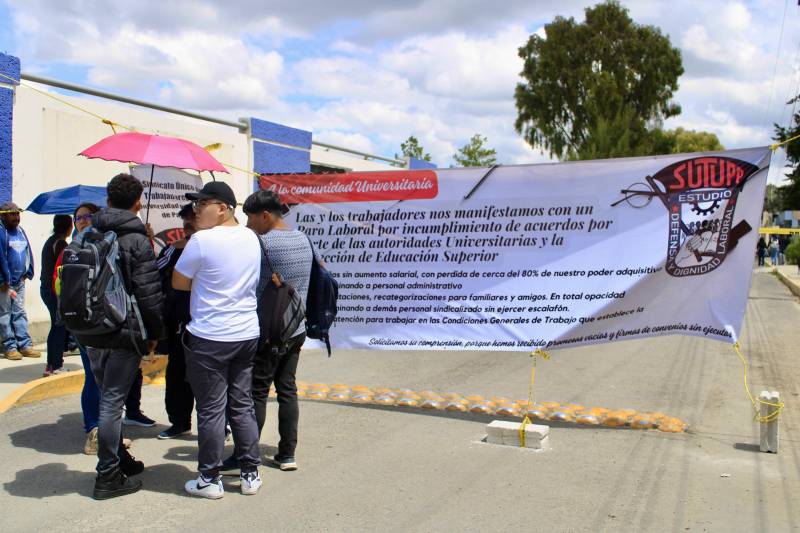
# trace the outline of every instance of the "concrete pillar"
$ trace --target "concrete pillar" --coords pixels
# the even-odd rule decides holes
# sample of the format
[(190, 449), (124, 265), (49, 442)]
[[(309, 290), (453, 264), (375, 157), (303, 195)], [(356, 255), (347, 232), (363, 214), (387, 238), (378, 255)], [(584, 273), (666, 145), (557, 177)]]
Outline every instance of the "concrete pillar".
[[(249, 130), (253, 160), (253, 171), (259, 173), (306, 173), (310, 171), (310, 154), (312, 139), (311, 132), (251, 117)], [(256, 179), (255, 188), (259, 185)]]
[[(760, 450), (763, 452), (778, 453), (778, 430), (779, 418), (775, 418), (769, 422), (760, 424)], [(773, 404), (778, 404), (780, 401), (780, 394), (776, 391), (762, 391), (759, 396), (759, 400)], [(778, 408), (762, 403), (760, 405), (761, 410), (760, 413), (762, 417), (770, 416)]]
[(0, 78), (0, 203), (11, 200), (12, 196), (13, 183), (12, 160), (12, 134), (14, 93), (17, 82), (13, 82), (6, 77), (16, 80), (20, 80), (20, 62), (18, 58), (0, 53), (0, 74), (4, 74)]

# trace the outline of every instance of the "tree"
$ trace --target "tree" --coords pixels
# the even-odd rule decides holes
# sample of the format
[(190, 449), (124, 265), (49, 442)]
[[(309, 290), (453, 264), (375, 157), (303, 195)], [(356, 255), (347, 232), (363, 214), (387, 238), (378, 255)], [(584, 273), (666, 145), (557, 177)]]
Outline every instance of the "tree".
[[(615, 1), (610, 0), (585, 10), (586, 22), (578, 23), (572, 18), (557, 17), (545, 27), (545, 37), (533, 34), (518, 53), (525, 63), (521, 75), (525, 81), (516, 86), (515, 97), (518, 114), (514, 127), (532, 147), (538, 146), (561, 159), (578, 157), (588, 152), (598, 157), (637, 155), (651, 142), (650, 131), (659, 127), (664, 119), (678, 115), (681, 107), (670, 100), (678, 87), (677, 81), (683, 70), (680, 52), (657, 27), (636, 24), (630, 17), (627, 10)], [(610, 138), (611, 132), (624, 132), (629, 138), (620, 141)], [(602, 140), (592, 139), (598, 135), (606, 135)]]
[(724, 146), (720, 142), (716, 134), (709, 132), (686, 130), (680, 127), (674, 130), (669, 130), (664, 132), (671, 141), (671, 153), (687, 153), (696, 152), (719, 151), (724, 150)]
[[(402, 156), (406, 158), (414, 158), (420, 160), (431, 161), (431, 157), (429, 153), (425, 153), (423, 148), (416, 137), (412, 135), (405, 141), (401, 143), (401, 148)], [(394, 158), (400, 158), (396, 153)]]
[[(796, 210), (800, 209), (800, 139), (794, 139), (783, 146), (786, 152), (786, 164), (793, 170), (786, 174), (788, 183), (777, 188), (778, 194), (780, 201), (779, 210)], [(775, 124), (775, 135), (773, 138), (776, 142), (781, 143), (800, 135), (800, 108), (797, 112), (793, 114), (792, 123), (789, 127), (785, 128)], [(800, 100), (800, 93), (786, 104), (795, 106)]]
[(467, 144), (460, 148), (453, 158), (458, 164), (464, 167), (489, 166), (496, 164), (496, 150), (486, 147), (487, 139), (476, 132)]

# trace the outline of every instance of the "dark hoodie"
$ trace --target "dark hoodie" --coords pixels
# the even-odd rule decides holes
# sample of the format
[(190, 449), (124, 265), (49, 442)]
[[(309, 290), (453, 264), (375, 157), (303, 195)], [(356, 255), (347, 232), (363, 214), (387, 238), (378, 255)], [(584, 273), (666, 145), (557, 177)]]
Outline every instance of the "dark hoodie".
[[(120, 264), (128, 293), (135, 296), (146, 331), (146, 339), (142, 339), (137, 316), (133, 312), (132, 325), (139, 353), (145, 353), (147, 340), (158, 340), (164, 337), (163, 295), (154, 252), (142, 221), (132, 212), (115, 208), (105, 208), (94, 214), (92, 221), (93, 227), (100, 232), (114, 231), (118, 238)], [(131, 350), (135, 349), (129, 328), (126, 324), (121, 330), (111, 335), (78, 335), (78, 341), (85, 345), (98, 348), (121, 348)]]

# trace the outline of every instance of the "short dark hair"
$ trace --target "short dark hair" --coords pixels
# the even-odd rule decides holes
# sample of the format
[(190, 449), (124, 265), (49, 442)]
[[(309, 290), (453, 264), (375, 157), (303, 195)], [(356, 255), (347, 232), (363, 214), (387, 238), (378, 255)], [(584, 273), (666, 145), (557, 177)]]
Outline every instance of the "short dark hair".
[(121, 209), (131, 209), (141, 197), (143, 190), (143, 186), (139, 180), (129, 174), (121, 173), (112, 178), (107, 187), (107, 196), (110, 207)]
[(261, 189), (248, 196), (243, 205), (243, 211), (247, 214), (254, 214), (266, 211), (278, 216), (282, 216), (286, 211), (277, 194), (273, 191)]
[(190, 218), (194, 214), (193, 205), (190, 201), (190, 203), (186, 204), (182, 207), (178, 213), (178, 217), (182, 219)]
[(54, 234), (59, 235), (63, 235), (68, 234), (72, 227), (72, 218), (70, 215), (62, 214), (58, 214), (53, 217), (53, 230)]
[(91, 202), (84, 202), (79, 205), (75, 210), (73, 214), (73, 217), (77, 216), (78, 211), (84, 207), (89, 213), (93, 214), (97, 213), (100, 209), (97, 205)]

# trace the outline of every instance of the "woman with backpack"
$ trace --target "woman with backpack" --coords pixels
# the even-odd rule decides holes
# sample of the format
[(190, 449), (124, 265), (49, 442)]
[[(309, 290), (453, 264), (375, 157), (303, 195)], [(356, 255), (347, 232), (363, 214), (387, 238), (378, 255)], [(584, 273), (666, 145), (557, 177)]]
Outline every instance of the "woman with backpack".
[(42, 269), (40, 276), (40, 295), (49, 312), (51, 324), (47, 339), (47, 360), (44, 377), (63, 372), (63, 356), (66, 338), (66, 327), (59, 319), (57, 309), (57, 298), (54, 291), (52, 282), (56, 261), (67, 245), (67, 239), (73, 227), (72, 218), (68, 215), (54, 215), (53, 222), (53, 233), (46, 241), (42, 249), (41, 258)]

